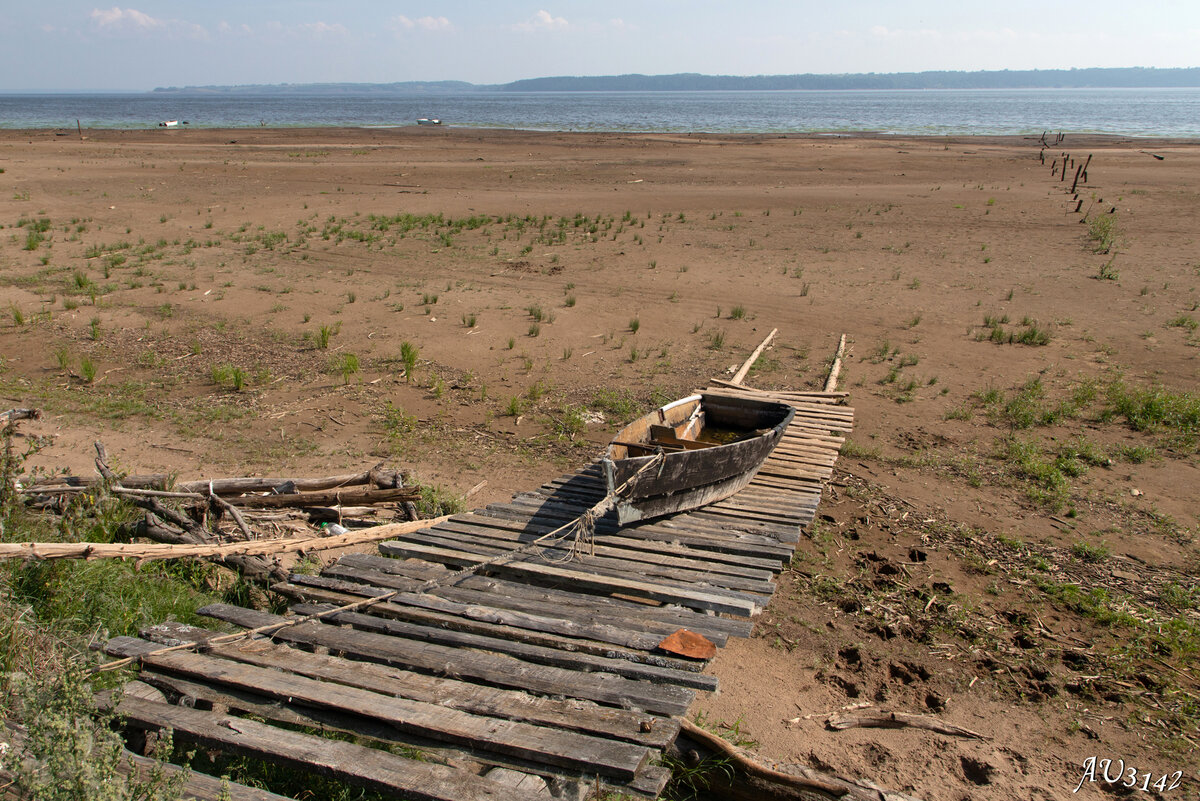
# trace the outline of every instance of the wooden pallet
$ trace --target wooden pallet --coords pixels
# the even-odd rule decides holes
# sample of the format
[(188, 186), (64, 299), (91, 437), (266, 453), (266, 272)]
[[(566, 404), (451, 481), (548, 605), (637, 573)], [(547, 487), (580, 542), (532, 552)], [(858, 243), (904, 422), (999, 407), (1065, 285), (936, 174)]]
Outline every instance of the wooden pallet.
[[(716, 690), (717, 678), (703, 671), (707, 663), (659, 650), (662, 638), (684, 627), (719, 645), (750, 634), (753, 616), (765, 606), (804, 526), (811, 521), (854, 413), (831, 393), (758, 392), (725, 385), (709, 388), (721, 394), (767, 396), (796, 406), (797, 418), (755, 479), (739, 494), (703, 509), (621, 528), (611, 516), (597, 521), (593, 542), (572, 556), (569, 543), (550, 540), (533, 550), (496, 563), (488, 562), (577, 518), (605, 495), (597, 464), (553, 480), (535, 490), (378, 545), (379, 554), (348, 554), (315, 576), (295, 574), (274, 588), (294, 601), (291, 612), (304, 615), (391, 593), (389, 598), (360, 611), (343, 611), (238, 643), (204, 646), (197, 652), (156, 653), (165, 644), (208, 641), (214, 631), (168, 623), (107, 642), (106, 651), (114, 657), (140, 656), (140, 678), (174, 703), (127, 696), (118, 707), (132, 726), (146, 729), (173, 728), (175, 736), (209, 749), (249, 755), (411, 799), (549, 798), (548, 782), (558, 795), (584, 798), (598, 786), (653, 799), (670, 776), (656, 759), (673, 741), (697, 690)], [(218, 603), (200, 611), (216, 621), (250, 630), (285, 618)], [(429, 581), (473, 565), (474, 573), (418, 593)], [(231, 787), (231, 799), (257, 797)], [(312, 731), (352, 735), (333, 740)]]

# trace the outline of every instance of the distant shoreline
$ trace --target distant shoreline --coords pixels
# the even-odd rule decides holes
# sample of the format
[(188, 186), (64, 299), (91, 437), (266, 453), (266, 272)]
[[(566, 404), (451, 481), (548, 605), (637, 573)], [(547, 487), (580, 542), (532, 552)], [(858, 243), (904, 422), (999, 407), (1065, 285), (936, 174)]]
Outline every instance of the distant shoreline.
[(687, 73), (665, 75), (565, 76), (524, 79), (502, 84), (477, 84), (461, 81), (418, 81), (379, 83), (328, 83), (217, 85), (154, 88), (152, 94), (211, 95), (307, 95), (384, 96), (392, 94), (460, 94), (533, 92), (837, 91), (903, 90), (1042, 89), (1200, 88), (1200, 68), (1128, 68), (1092, 68), (1060, 70), (936, 71), (897, 73), (815, 74), (736, 76)]
[[(711, 142), (747, 143), (788, 139), (810, 141), (841, 140), (895, 142), (932, 142), (973, 146), (1026, 144), (1035, 148), (1040, 137), (1027, 134), (893, 134), (877, 131), (762, 133), (582, 131), (549, 131), (508, 128), (457, 128), (450, 126), (432, 130), (412, 125), (391, 128), (343, 126), (216, 128), (178, 128), (82, 129), (86, 141), (104, 142), (153, 143), (171, 146), (222, 144), (245, 146), (282, 146), (304, 141), (320, 144), (345, 144), (370, 143), (381, 145), (414, 137), (465, 137), (474, 140), (536, 139), (559, 140), (566, 138), (599, 142), (638, 139), (657, 141), (684, 141), (700, 144)], [(1140, 147), (1199, 144), (1200, 138), (1066, 132), (1066, 138), (1056, 144), (1053, 131), (1047, 133), (1048, 146), (1066, 149), (1127, 143)], [(78, 132), (72, 127), (27, 129), (0, 129), (0, 142), (25, 138), (49, 138), (78, 141)]]

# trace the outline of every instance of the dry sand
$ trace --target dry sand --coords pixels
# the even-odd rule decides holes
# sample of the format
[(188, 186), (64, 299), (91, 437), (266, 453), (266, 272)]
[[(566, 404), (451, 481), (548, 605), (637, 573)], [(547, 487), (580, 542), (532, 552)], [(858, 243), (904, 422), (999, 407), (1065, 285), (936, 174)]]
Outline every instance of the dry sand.
[[(101, 438), (124, 470), (196, 476), (338, 473), (387, 459), (457, 493), (487, 480), (476, 502), (496, 501), (590, 461), (616, 425), (611, 416), (567, 437), (575, 408), (602, 412), (627, 396), (637, 410), (689, 390), (741, 361), (772, 327), (781, 334), (750, 384), (817, 387), (841, 333), (851, 342), (841, 382), (857, 412), (857, 427), (821, 513), (752, 639), (730, 644), (712, 665), (724, 689), (694, 710), (755, 740), (764, 759), (833, 768), (929, 799), (1102, 798), (1100, 781), (1073, 793), (1088, 756), (1120, 758), (1155, 776), (1183, 770), (1183, 786), (1162, 798), (1196, 797), (1199, 688), (1187, 653), (1123, 649), (1165, 620), (1196, 626), (1198, 467), (1195, 444), (1097, 419), (1103, 400), (1053, 425), (1015, 431), (978, 399), (991, 388), (1006, 395), (1039, 378), (1050, 408), (1087, 380), (1165, 386), (1178, 393), (1199, 390), (1200, 145), (1069, 136), (1042, 159), (1033, 139), (551, 134), (414, 128), (393, 130), (202, 131), (0, 132), (1, 406), (41, 406), (47, 414), (21, 431), (50, 437), (35, 464), (89, 473), (92, 441)], [(1098, 452), (1112, 460), (1073, 476), (1057, 504), (1036, 500), (1015, 461), (998, 456), (1011, 435), (1046, 454)], [(852, 703), (935, 715), (990, 736), (979, 743), (915, 729), (826, 731), (826, 715)], [(1062, 594), (1074, 583), (1147, 621), (1113, 621)], [(1091, 161), (1076, 201), (1050, 166), (1064, 152)], [(1114, 220), (1118, 239), (1110, 254), (1095, 253), (1082, 218)], [(1046, 331), (1047, 345), (993, 343), (985, 316), (1009, 332)], [(420, 350), (413, 381), (402, 378), (401, 342)], [(428, 221), (477, 219), (456, 229)], [(343, 376), (346, 355), (361, 369)]]

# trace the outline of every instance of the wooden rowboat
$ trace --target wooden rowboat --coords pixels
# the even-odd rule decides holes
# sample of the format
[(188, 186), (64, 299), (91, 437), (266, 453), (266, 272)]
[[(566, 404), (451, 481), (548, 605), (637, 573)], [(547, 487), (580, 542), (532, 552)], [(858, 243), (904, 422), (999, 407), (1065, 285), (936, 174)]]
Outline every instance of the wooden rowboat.
[(615, 496), (619, 520), (622, 525), (640, 520), (693, 509), (729, 497), (749, 483), (780, 440), (795, 414), (791, 406), (776, 402), (698, 394), (670, 403), (627, 425), (613, 439), (601, 464), (610, 498)]

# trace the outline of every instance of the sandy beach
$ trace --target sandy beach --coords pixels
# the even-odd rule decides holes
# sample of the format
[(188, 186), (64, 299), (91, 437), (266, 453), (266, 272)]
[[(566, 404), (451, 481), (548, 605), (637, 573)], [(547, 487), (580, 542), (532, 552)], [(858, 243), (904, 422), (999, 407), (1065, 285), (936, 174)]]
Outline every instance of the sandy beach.
[[(260, 474), (322, 475), (362, 469), (385, 460), (455, 494), (487, 481), (470, 503), (497, 501), (592, 461), (623, 419), (727, 374), (775, 327), (779, 336), (746, 382), (762, 388), (819, 388), (842, 333), (850, 345), (839, 388), (849, 392), (857, 423), (814, 525), (750, 640), (732, 641), (711, 666), (723, 688), (692, 711), (755, 742), (764, 759), (838, 771), (929, 800), (1106, 798), (1096, 781), (1073, 793), (1089, 755), (1124, 760), (1157, 778), (1182, 771), (1181, 798), (1200, 783), (1200, 688), (1192, 672), (1200, 639), (1199, 583), (1200, 143), (1073, 136), (1046, 148), (1037, 138), (583, 134), (400, 128), (0, 132), (0, 406), (43, 409), (21, 432), (47, 438), (31, 464), (89, 474), (97, 439), (126, 472), (167, 472), (183, 478)], [(930, 715), (987, 735), (975, 741), (913, 728), (827, 730), (826, 717), (853, 704)], [(405, 376), (403, 343), (419, 352), (413, 375)]]

